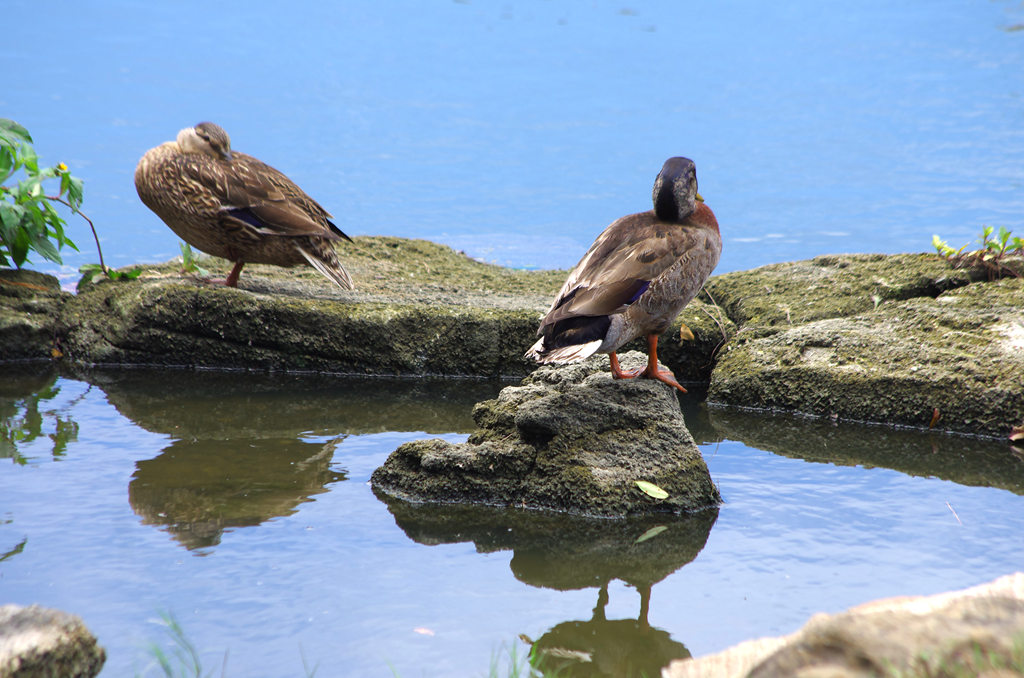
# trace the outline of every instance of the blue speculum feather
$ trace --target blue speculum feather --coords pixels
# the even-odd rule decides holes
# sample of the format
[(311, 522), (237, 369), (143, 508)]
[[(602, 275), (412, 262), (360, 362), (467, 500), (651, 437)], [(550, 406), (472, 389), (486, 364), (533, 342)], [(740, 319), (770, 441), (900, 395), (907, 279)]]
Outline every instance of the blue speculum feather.
[(630, 304), (636, 301), (647, 290), (650, 285), (650, 281), (639, 281), (642, 283), (639, 287), (629, 300), (625, 304)]
[(246, 208), (233, 208), (226, 211), (229, 215), (246, 223), (256, 228), (262, 228), (266, 225)]

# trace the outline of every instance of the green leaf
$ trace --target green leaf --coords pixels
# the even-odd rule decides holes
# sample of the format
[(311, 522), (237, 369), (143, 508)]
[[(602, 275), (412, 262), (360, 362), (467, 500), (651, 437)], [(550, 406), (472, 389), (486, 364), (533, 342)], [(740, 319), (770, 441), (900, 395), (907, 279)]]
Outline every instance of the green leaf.
[(69, 175), (68, 188), (68, 201), (72, 206), (73, 211), (77, 211), (83, 202), (83, 183), (81, 179)]
[(8, 244), (11, 255), (16, 267), (20, 269), (22, 264), (26, 261), (30, 245), (29, 234), (23, 229), (18, 229), (12, 242)]
[(998, 235), (998, 239), (1002, 249), (1005, 249), (1007, 241), (1008, 241), (1011, 233), (1011, 231), (1004, 226), (1001, 226)]
[(11, 151), (4, 147), (0, 147), (0, 184), (4, 181), (13, 173), (15, 164), (15, 156)]
[(635, 540), (634, 544), (638, 544), (648, 540), (667, 530), (668, 526), (660, 525), (651, 528)]
[(16, 138), (28, 143), (33, 143), (33, 140), (26, 128), (12, 120), (4, 118), (0, 118), (0, 134), (9, 137)]
[(98, 274), (102, 273), (102, 267), (98, 264), (84, 264), (79, 267), (79, 272), (83, 275), (78, 284), (91, 282)]
[(38, 173), (38, 157), (35, 151), (31, 146), (26, 145), (21, 148), (20, 160), (30, 175), (34, 175)]
[(656, 499), (665, 499), (670, 495), (665, 490), (654, 484), (647, 481), (637, 480), (635, 483), (639, 489), (648, 495)]
[(33, 249), (47, 259), (60, 264), (62, 261), (59, 252), (52, 242), (46, 236), (38, 236), (33, 239)]

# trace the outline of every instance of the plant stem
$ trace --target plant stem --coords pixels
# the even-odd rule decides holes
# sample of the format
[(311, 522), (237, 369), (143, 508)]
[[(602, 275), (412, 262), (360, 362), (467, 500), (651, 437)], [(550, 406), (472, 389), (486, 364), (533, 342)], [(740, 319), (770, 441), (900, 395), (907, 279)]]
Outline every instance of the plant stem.
[(74, 207), (67, 201), (59, 196), (45, 196), (47, 200), (56, 201), (70, 208), (72, 212), (78, 214), (87, 221), (93, 234), (97, 249), (102, 272), (106, 275), (108, 274), (108, 269), (105, 265), (99, 240), (94, 224), (91, 219), (78, 209)]

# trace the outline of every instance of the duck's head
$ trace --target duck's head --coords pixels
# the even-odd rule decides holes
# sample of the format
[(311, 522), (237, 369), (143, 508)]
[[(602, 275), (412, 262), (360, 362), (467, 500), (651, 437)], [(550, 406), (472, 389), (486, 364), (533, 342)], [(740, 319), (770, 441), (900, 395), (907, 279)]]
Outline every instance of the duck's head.
[(182, 129), (177, 136), (177, 144), (183, 153), (191, 153), (206, 154), (216, 158), (231, 161), (231, 155), (230, 138), (224, 129), (211, 122), (201, 122), (193, 127)]
[(653, 191), (654, 211), (660, 220), (670, 222), (682, 222), (695, 211), (697, 202), (704, 200), (697, 191), (697, 182), (695, 166), (692, 160), (682, 157), (672, 157), (665, 162), (654, 184)]

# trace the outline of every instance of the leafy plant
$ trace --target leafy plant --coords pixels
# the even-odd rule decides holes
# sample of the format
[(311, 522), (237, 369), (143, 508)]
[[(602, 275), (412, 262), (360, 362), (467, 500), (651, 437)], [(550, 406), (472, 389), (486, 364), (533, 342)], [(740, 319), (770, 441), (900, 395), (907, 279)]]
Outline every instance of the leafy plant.
[[(141, 271), (127, 273), (112, 271), (106, 267), (94, 224), (80, 209), (83, 199), (83, 181), (71, 174), (64, 162), (48, 167), (40, 167), (33, 140), (27, 129), (13, 120), (0, 117), (0, 266), (14, 266), (20, 269), (32, 251), (57, 264), (63, 263), (59, 251), (66, 246), (78, 252), (78, 248), (65, 232), (66, 223), (53, 205), (58, 204), (69, 208), (72, 214), (78, 214), (90, 225), (101, 263), (82, 266), (79, 270), (90, 279), (100, 272), (112, 279), (137, 277)], [(43, 182), (58, 181), (58, 189), (55, 195), (46, 193)], [(19, 169), (24, 177), (16, 180)]]
[(956, 267), (983, 266), (989, 273), (990, 277), (1000, 277), (1006, 275), (1022, 276), (1015, 269), (1006, 265), (1007, 258), (1014, 255), (1024, 256), (1024, 238), (1013, 236), (1010, 230), (1001, 226), (996, 237), (992, 237), (996, 230), (991, 226), (984, 226), (978, 242), (982, 247), (974, 250), (967, 250), (967, 244), (955, 250), (937, 235), (933, 235), (932, 243), (938, 253), (953, 263)]
[[(51, 261), (62, 263), (59, 251), (66, 245), (77, 251), (77, 247), (64, 233), (65, 222), (52, 204), (56, 202), (70, 207), (74, 213), (82, 203), (82, 181), (71, 175), (64, 163), (49, 167), (40, 168), (31, 137), (26, 129), (14, 121), (0, 118), (0, 217), (0, 265), (13, 265), (19, 269), (27, 260), (29, 252), (34, 251)], [(42, 182), (52, 179), (59, 180), (59, 190), (56, 196), (45, 195)], [(20, 169), (25, 177), (12, 185), (6, 185)]]
[(209, 276), (209, 272), (198, 264), (199, 257), (192, 251), (191, 246), (187, 243), (181, 242), (180, 246), (182, 261), (182, 270), (187, 273), (194, 273), (204, 277)]

